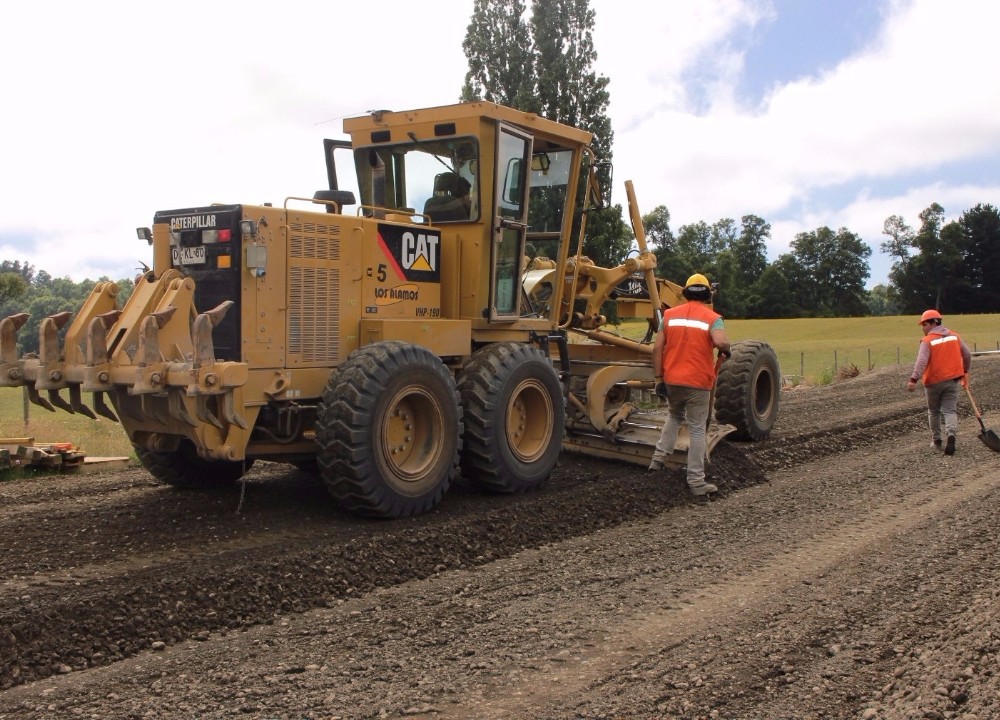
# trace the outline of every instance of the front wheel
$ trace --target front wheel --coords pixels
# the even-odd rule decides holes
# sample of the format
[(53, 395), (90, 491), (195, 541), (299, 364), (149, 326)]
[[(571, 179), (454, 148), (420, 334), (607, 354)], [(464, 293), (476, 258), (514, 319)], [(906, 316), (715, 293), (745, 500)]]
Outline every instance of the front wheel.
[(328, 490), (348, 511), (364, 515), (399, 518), (424, 512), (437, 505), (457, 472), (462, 426), (457, 390), (453, 376), (437, 356), (419, 346), (393, 341), (366, 346), (352, 353), (328, 381), (317, 412), (318, 467)]
[(133, 445), (140, 462), (157, 480), (181, 489), (204, 489), (225, 487), (234, 483), (241, 478), (253, 464), (253, 459), (233, 462), (227, 461), (209, 461), (198, 456), (192, 441), (184, 439), (175, 452), (155, 452)]
[(548, 356), (539, 348), (521, 343), (508, 342), (492, 344), (476, 352), (460, 374), (459, 389), (466, 418), (462, 466), (463, 474), (489, 490), (501, 493), (525, 492), (537, 488), (548, 478), (559, 456), (565, 424), (565, 406), (559, 378)]
[(719, 423), (734, 425), (738, 430), (731, 436), (736, 439), (759, 441), (768, 438), (777, 417), (780, 397), (780, 372), (776, 354), (768, 344), (760, 341), (749, 340), (733, 343), (731, 348), (732, 356), (721, 365), (717, 381), (715, 406), (716, 418)]

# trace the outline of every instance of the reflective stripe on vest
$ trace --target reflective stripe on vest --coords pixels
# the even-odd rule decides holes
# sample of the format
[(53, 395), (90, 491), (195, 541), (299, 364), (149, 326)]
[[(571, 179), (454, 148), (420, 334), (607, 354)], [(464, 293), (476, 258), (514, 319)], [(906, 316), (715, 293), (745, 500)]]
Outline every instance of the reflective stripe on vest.
[(948, 335), (927, 335), (921, 340), (930, 346), (930, 356), (922, 379), (924, 385), (931, 385), (960, 377), (964, 374), (964, 365), (962, 357), (960, 339), (958, 335), (953, 333)]
[(705, 322), (688, 318), (672, 318), (667, 323), (668, 327), (686, 327), (698, 329), (707, 332), (710, 330), (710, 324)]

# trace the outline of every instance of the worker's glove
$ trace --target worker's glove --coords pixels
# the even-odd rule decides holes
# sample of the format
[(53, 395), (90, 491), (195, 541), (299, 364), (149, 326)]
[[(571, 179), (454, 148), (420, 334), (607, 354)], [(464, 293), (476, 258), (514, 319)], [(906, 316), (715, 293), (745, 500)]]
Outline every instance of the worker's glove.
[(961, 384), (963, 388), (968, 388), (968, 378), (967, 374), (963, 375), (960, 379), (960, 384)]
[(719, 356), (721, 359), (728, 360), (732, 355), (731, 351), (719, 351)]
[(667, 384), (661, 381), (656, 384), (655, 391), (656, 395), (663, 400), (668, 400)]

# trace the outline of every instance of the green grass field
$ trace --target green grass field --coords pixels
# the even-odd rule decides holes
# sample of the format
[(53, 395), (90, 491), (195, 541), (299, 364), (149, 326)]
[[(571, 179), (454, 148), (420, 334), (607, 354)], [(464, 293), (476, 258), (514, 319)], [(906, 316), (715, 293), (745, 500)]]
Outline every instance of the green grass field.
[[(919, 317), (915, 315), (857, 318), (763, 320), (726, 320), (726, 330), (731, 341), (751, 339), (764, 341), (771, 345), (777, 354), (783, 375), (792, 382), (804, 382), (808, 384), (824, 384), (834, 380), (836, 370), (854, 365), (861, 371), (900, 364), (913, 365), (922, 333), (918, 323)], [(959, 334), (973, 351), (1000, 350), (1000, 314), (945, 316), (945, 326)], [(641, 337), (645, 327), (645, 321), (621, 325), (619, 333), (630, 337)]]
[[(854, 365), (861, 371), (898, 364), (909, 365), (913, 363), (922, 334), (915, 315), (886, 317), (831, 319), (749, 320), (726, 320), (726, 329), (731, 340), (756, 339), (769, 343), (777, 354), (783, 375), (792, 383), (825, 384), (835, 379), (835, 361), (837, 370)], [(33, 437), (39, 442), (72, 442), (90, 456), (135, 456), (120, 424), (102, 418), (96, 421), (59, 411), (52, 413), (30, 404), (28, 424), (24, 422), (23, 390), (19, 388), (0, 388), (0, 437)], [(970, 348), (982, 351), (1000, 349), (1000, 315), (945, 316), (946, 325), (962, 336)], [(618, 334), (634, 338), (642, 337), (645, 327), (644, 320), (619, 325)]]

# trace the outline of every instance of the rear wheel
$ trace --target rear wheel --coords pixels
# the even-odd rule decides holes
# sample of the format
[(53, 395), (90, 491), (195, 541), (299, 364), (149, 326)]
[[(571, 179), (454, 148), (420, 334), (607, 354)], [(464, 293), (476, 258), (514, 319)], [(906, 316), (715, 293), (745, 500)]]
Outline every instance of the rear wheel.
[(356, 350), (331, 377), (322, 396), (317, 416), (318, 465), (328, 491), (349, 511), (365, 515), (400, 518), (428, 511), (440, 501), (457, 471), (462, 425), (455, 379), (438, 357), (421, 347), (400, 342), (382, 342)]
[(760, 441), (768, 437), (777, 417), (780, 395), (780, 372), (776, 354), (767, 343), (750, 340), (733, 343), (731, 348), (732, 356), (721, 365), (717, 381), (715, 406), (716, 418), (719, 423), (734, 425), (738, 429), (731, 437), (738, 439)]
[(206, 460), (198, 456), (192, 442), (188, 440), (182, 440), (177, 451), (168, 453), (154, 452), (135, 446), (136, 453), (141, 463), (157, 480), (181, 489), (194, 489), (217, 488), (231, 485), (241, 478), (253, 464), (253, 459), (236, 462)]
[(521, 343), (498, 343), (486, 347), (475, 353), (460, 375), (459, 388), (465, 415), (465, 430), (462, 463), (463, 474), (489, 490), (504, 493), (533, 491), (548, 478), (559, 456), (565, 423), (565, 406), (559, 378), (548, 356), (539, 348)]

